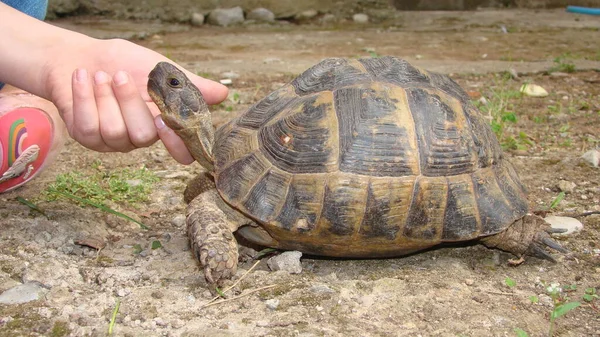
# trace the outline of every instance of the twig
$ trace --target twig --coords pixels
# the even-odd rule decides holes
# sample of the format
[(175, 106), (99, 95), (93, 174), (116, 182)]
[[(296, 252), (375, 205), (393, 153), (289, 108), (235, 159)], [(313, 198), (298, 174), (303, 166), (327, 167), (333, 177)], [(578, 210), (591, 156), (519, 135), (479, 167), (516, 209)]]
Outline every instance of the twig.
[(487, 293), (499, 295), (512, 296), (516, 296), (517, 294), (501, 292), (490, 291), (486, 291)]
[(569, 216), (575, 218), (590, 216), (591, 215), (600, 214), (600, 211), (587, 211), (589, 212), (585, 212), (577, 214), (567, 214), (563, 216)]
[[(260, 262), (261, 261), (258, 261), (249, 269), (232, 285), (226, 289), (220, 292), (223, 294), (224, 294), (232, 289), (244, 279)], [(215, 301), (221, 297), (220, 295), (218, 296), (216, 296), (203, 305), (204, 306), (210, 304), (210, 303)]]
[(273, 285), (266, 286), (259, 288), (255, 289), (242, 294), (228, 299), (224, 299), (219, 301), (213, 302), (212, 301), (205, 304), (200, 308), (205, 308), (210, 306), (219, 304), (235, 300), (249, 295), (256, 292), (263, 290), (269, 289), (277, 286), (277, 283)]

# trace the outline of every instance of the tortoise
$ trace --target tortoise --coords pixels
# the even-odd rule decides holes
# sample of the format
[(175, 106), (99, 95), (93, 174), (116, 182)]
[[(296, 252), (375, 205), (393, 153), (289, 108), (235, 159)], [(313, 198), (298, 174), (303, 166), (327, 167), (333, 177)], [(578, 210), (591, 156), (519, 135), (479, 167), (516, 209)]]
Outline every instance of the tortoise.
[(164, 122), (180, 136), (193, 156), (208, 172), (192, 190), (187, 212), (187, 227), (191, 245), (209, 283), (221, 283), (236, 274), (238, 250), (234, 233), (254, 244), (285, 250), (295, 250), (314, 255), (354, 258), (372, 258), (401, 256), (444, 243), (478, 240), (486, 246), (508, 251), (518, 256), (529, 255), (554, 260), (545, 248), (567, 251), (550, 238), (551, 229), (543, 219), (528, 213), (527, 193), (511, 163), (505, 158), (493, 132), (461, 87), (447, 76), (423, 70), (395, 57), (358, 59), (328, 58), (310, 68), (286, 85), (268, 95), (238, 117), (214, 131), (210, 113), (200, 91), (172, 64), (159, 62), (149, 76), (148, 92), (161, 111)]

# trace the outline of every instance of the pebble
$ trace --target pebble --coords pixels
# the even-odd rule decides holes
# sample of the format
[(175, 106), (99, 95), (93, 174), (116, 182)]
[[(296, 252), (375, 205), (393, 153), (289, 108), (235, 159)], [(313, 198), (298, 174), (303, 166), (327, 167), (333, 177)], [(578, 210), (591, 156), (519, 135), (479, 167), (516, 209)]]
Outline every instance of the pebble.
[(269, 10), (265, 8), (256, 8), (248, 13), (247, 18), (249, 20), (253, 20), (261, 22), (273, 22), (275, 21), (275, 17), (274, 13)]
[(464, 281), (466, 285), (471, 286), (475, 283), (473, 279), (465, 279), (465, 281)]
[(174, 329), (178, 329), (183, 327), (185, 326), (185, 322), (181, 319), (173, 319), (170, 324)]
[(28, 282), (23, 284), (18, 285), (7, 290), (0, 294), (0, 304), (19, 304), (37, 300), (41, 298), (48, 290), (44, 288), (37, 282)]
[(309, 290), (314, 293), (326, 294), (329, 293), (335, 293), (335, 291), (326, 285), (322, 284), (316, 284), (318, 285), (313, 285)]
[(368, 15), (361, 13), (357, 13), (359, 14), (354, 14), (352, 18), (355, 23), (364, 24), (369, 22), (369, 18)]
[(331, 23), (335, 22), (337, 18), (336, 17), (334, 14), (326, 14), (321, 18), (321, 22), (324, 23)]
[(528, 96), (533, 97), (544, 97), (548, 96), (548, 92), (542, 87), (538, 85), (529, 83), (531, 84), (523, 84), (520, 88), (520, 92)]
[(581, 158), (594, 167), (600, 167), (600, 150), (596, 149), (592, 149), (583, 154)]
[(178, 228), (183, 227), (186, 223), (186, 216), (183, 214), (179, 214), (175, 216), (174, 216), (171, 221), (171, 225)]
[(192, 13), (191, 17), (190, 22), (192, 26), (201, 26), (204, 24), (205, 20), (205, 16), (201, 13), (194, 12), (196, 13)]
[(572, 193), (575, 189), (578, 186), (574, 183), (566, 180), (560, 180), (557, 185), (560, 191), (567, 193)]
[(299, 21), (304, 21), (309, 20), (315, 18), (318, 14), (319, 13), (315, 10), (311, 9), (296, 14), (295, 19)]
[(116, 295), (119, 297), (124, 297), (130, 294), (132, 292), (128, 289), (124, 288), (121, 288), (117, 290)]
[(225, 78), (236, 79), (240, 77), (240, 75), (239, 74), (235, 72), (229, 71), (230, 72), (225, 72), (221, 74), (221, 77)]
[(280, 270), (289, 272), (291, 274), (298, 274), (302, 272), (302, 267), (300, 259), (302, 255), (302, 253), (298, 251), (286, 251), (279, 255), (270, 258), (267, 262), (268, 267), (273, 271), (277, 271)]
[(275, 310), (278, 308), (280, 301), (277, 299), (270, 299), (265, 301), (266, 307), (271, 310)]
[(244, 22), (244, 15), (243, 11), (241, 7), (237, 6), (232, 8), (224, 9), (213, 9), (208, 16), (207, 21), (209, 24), (226, 27), (232, 25), (238, 24)]
[(263, 61), (264, 65), (265, 64), (282, 63), (283, 61), (279, 58), (273, 57), (269, 57), (271, 58), (265, 58)]
[(567, 231), (563, 233), (558, 233), (553, 235), (569, 235), (579, 231), (583, 228), (583, 224), (578, 220), (574, 218), (569, 217), (553, 216), (547, 216), (544, 220), (550, 224), (552, 228), (557, 229), (567, 229)]

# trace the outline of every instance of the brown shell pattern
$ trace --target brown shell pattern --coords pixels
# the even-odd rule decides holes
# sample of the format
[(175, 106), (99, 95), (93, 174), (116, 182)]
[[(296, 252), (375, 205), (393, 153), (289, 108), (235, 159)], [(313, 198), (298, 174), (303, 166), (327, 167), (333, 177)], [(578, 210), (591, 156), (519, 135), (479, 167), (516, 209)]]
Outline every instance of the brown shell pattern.
[(499, 232), (527, 213), (526, 192), (511, 164), (503, 158), (498, 142), (487, 124), (461, 88), (448, 77), (419, 69), (398, 58), (384, 57), (358, 60), (333, 58), (324, 60), (256, 104), (240, 117), (227, 124), (217, 132), (214, 150), (217, 187), (225, 201), (257, 221), (285, 249), (298, 249), (319, 255), (367, 257), (400, 255), (448, 241), (463, 241)]

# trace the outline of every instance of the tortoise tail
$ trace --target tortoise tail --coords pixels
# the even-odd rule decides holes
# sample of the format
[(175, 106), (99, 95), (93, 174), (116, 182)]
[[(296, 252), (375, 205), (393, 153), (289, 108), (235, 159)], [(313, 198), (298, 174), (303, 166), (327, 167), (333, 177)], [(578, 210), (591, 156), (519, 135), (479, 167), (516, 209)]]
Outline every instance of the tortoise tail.
[(527, 255), (556, 262), (553, 256), (548, 252), (547, 247), (562, 253), (570, 252), (551, 238), (550, 234), (555, 232), (542, 218), (534, 215), (527, 215), (516, 221), (504, 231), (484, 238), (482, 239), (482, 243), (489, 248), (497, 248), (512, 253), (517, 256)]

